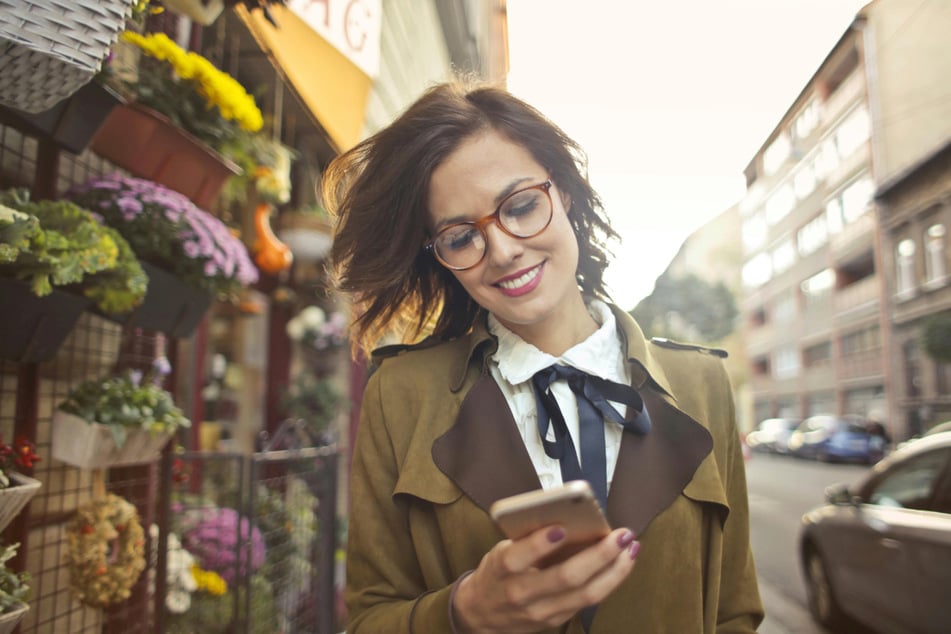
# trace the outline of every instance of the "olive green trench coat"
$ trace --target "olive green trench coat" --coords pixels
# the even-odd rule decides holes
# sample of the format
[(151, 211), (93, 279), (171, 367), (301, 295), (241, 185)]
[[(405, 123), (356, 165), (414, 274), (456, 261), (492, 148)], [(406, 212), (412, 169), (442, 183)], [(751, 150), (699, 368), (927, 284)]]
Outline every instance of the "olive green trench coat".
[[(449, 598), (454, 583), (503, 537), (487, 513), (492, 502), (503, 497), (540, 488), (540, 483), (502, 393), (487, 371), (487, 359), (497, 345), (481, 323), (468, 335), (451, 342), (382, 351), (365, 391), (352, 466), (346, 597), (349, 616), (348, 634), (450, 633)], [(598, 608), (590, 634), (641, 632), (652, 634), (753, 633), (763, 616), (749, 542), (747, 492), (730, 385), (717, 351), (646, 339), (629, 315), (612, 306), (627, 347), (634, 381), (651, 415), (653, 428), (645, 437), (624, 434), (608, 500), (608, 517), (612, 526), (632, 528), (642, 545), (633, 572)], [(577, 616), (556, 632), (582, 634), (583, 629)]]

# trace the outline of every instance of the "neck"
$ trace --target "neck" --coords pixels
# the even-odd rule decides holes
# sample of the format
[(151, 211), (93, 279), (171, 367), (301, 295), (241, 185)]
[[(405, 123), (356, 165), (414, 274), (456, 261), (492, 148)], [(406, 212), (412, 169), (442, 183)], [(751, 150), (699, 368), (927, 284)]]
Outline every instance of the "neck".
[(511, 330), (517, 334), (524, 340), (544, 352), (553, 356), (560, 356), (572, 347), (585, 340), (598, 330), (599, 325), (590, 314), (580, 293), (576, 298), (565, 305), (564, 309), (547, 321), (528, 326), (522, 325), (505, 325)]

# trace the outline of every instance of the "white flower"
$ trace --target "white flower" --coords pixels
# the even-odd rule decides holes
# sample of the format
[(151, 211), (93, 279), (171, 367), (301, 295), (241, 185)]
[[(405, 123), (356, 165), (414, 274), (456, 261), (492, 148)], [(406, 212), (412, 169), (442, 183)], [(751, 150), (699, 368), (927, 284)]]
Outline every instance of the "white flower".
[(190, 592), (169, 590), (166, 595), (165, 603), (167, 608), (171, 613), (180, 614), (185, 612), (190, 608), (191, 602), (191, 597)]
[(326, 315), (323, 309), (317, 306), (309, 306), (300, 312), (299, 316), (306, 330), (316, 331), (317, 330), (326, 323)]
[(289, 320), (286, 326), (286, 332), (291, 339), (295, 341), (300, 341), (303, 337), (305, 333), (305, 329), (301, 320), (297, 317)]

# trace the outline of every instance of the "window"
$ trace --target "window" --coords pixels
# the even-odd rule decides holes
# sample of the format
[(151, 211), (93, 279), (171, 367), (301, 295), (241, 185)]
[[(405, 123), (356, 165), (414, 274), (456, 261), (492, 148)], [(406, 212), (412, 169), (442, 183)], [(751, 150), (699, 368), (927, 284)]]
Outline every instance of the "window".
[(785, 133), (781, 133), (770, 145), (764, 152), (763, 157), (763, 166), (765, 174), (769, 175), (776, 172), (790, 155), (791, 149), (790, 139)]
[(811, 367), (826, 364), (831, 360), (832, 352), (832, 346), (830, 340), (812, 345), (804, 349), (803, 355), (803, 359), (805, 367)]
[(846, 357), (850, 355), (859, 354), (874, 351), (880, 349), (880, 332), (878, 326), (872, 326), (844, 335), (840, 339), (840, 347), (842, 356)]
[(827, 229), (828, 234), (833, 235), (841, 232), (844, 226), (844, 220), (841, 200), (837, 197), (827, 201), (825, 212)]
[(920, 356), (920, 351), (916, 341), (909, 341), (904, 344), (902, 348), (906, 391), (908, 397), (917, 397), (921, 395), (922, 387), (922, 378)]
[(874, 483), (866, 496), (867, 503), (876, 505), (932, 511), (947, 513), (951, 512), (946, 503), (936, 506), (935, 492), (939, 477), (951, 458), (951, 449), (943, 448), (914, 457), (887, 472), (878, 482)]
[(833, 138), (828, 138), (820, 146), (815, 162), (815, 172), (817, 177), (821, 180), (826, 178), (833, 171), (837, 168), (840, 163), (838, 153), (835, 146), (835, 142)]
[(842, 216), (846, 224), (853, 222), (860, 217), (869, 209), (874, 191), (874, 186), (870, 178), (866, 176), (856, 180), (843, 190), (841, 194)]
[(916, 286), (915, 266), (914, 259), (916, 248), (915, 241), (909, 238), (905, 238), (898, 243), (896, 250), (896, 277), (897, 293), (900, 295), (908, 295), (912, 293)]
[(847, 158), (866, 143), (869, 137), (870, 131), (870, 122), (868, 110), (864, 106), (860, 106), (847, 116), (838, 127), (835, 133), (835, 142), (840, 160)]
[(793, 177), (793, 188), (795, 195), (798, 200), (802, 200), (815, 190), (816, 184), (816, 177), (812, 161), (804, 162), (796, 172)]
[(768, 229), (763, 212), (759, 211), (747, 219), (742, 226), (742, 235), (743, 245), (746, 251), (750, 252), (755, 250), (762, 246), (766, 241)]
[(767, 200), (765, 205), (766, 221), (771, 226), (776, 224), (792, 211), (795, 205), (795, 198), (792, 185), (788, 183), (783, 183)]
[(785, 379), (794, 377), (799, 374), (800, 364), (799, 354), (798, 350), (794, 344), (779, 347), (774, 353), (773, 368), (773, 374), (776, 379)]
[(792, 239), (786, 239), (773, 249), (771, 256), (773, 275), (778, 275), (789, 269), (795, 262), (795, 251)]
[(771, 269), (771, 261), (769, 255), (765, 253), (760, 253), (751, 259), (743, 266), (741, 275), (744, 286), (751, 288), (755, 288), (767, 282), (770, 278), (772, 274)]
[(927, 230), (925, 236), (925, 263), (926, 283), (933, 283), (945, 279), (946, 273), (945, 237), (946, 231), (944, 224), (933, 224)]
[(804, 296), (814, 296), (827, 295), (835, 283), (835, 272), (831, 269), (827, 268), (814, 275), (802, 282), (801, 286), (801, 290)]
[(791, 293), (786, 293), (782, 296), (774, 300), (773, 312), (774, 320), (778, 323), (787, 323), (795, 319), (796, 315), (796, 307), (795, 296)]
[(825, 214), (820, 214), (801, 228), (797, 234), (797, 246), (800, 257), (805, 257), (813, 253), (828, 242), (827, 218)]
[(800, 139), (805, 138), (817, 127), (819, 120), (819, 105), (814, 98), (805, 106), (793, 122), (792, 131), (794, 136)]

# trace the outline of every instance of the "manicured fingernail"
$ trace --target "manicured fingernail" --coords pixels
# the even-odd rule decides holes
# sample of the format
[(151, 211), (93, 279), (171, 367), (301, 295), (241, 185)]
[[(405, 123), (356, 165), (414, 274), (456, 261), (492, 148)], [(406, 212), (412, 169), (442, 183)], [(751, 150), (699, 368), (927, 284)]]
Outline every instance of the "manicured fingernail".
[(639, 552), (641, 546), (641, 542), (635, 541), (630, 545), (629, 552), (630, 560), (634, 560)]
[(634, 533), (629, 530), (627, 530), (618, 537), (617, 542), (620, 548), (625, 548), (634, 541), (635, 537)]
[(559, 527), (554, 527), (548, 531), (547, 536), (549, 543), (556, 543), (562, 541), (565, 537), (566, 534), (563, 528)]

